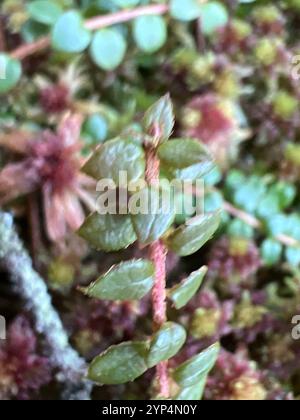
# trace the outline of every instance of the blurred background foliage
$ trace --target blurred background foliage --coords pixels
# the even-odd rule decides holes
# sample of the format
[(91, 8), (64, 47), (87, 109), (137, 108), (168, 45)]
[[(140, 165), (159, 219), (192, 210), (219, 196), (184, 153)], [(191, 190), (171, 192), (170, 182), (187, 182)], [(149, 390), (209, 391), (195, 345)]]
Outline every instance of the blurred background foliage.
[[(49, 217), (43, 206), (45, 181), (57, 174), (63, 189), (70, 178), (80, 181), (80, 163), (99, 145), (126, 129), (140, 130), (140, 117), (152, 103), (167, 92), (171, 94), (176, 116), (175, 137), (195, 138), (205, 143), (216, 162), (216, 168), (205, 177), (205, 211), (222, 210), (222, 224), (213, 240), (193, 256), (180, 259), (171, 253), (168, 257), (168, 283), (172, 285), (204, 264), (210, 268), (198, 296), (182, 310), (169, 309), (169, 318), (183, 324), (191, 334), (184, 353), (172, 360), (172, 367), (220, 339), (222, 348), (216, 367), (210, 375), (204, 395), (206, 399), (257, 400), (297, 399), (300, 394), (300, 342), (292, 338), (292, 318), (300, 312), (300, 198), (299, 194), (300, 156), (300, 0), (259, 1), (233, 0), (199, 2), (191, 0), (171, 1), (171, 12), (138, 18), (94, 31), (89, 30), (83, 23), (97, 16), (168, 2), (144, 0), (61, 0), (45, 1), (3, 0), (0, 11), (0, 65), (8, 70), (8, 78), (0, 80), (0, 203), (15, 215), (21, 235), (30, 251), (36, 268), (46, 280), (54, 303), (75, 348), (87, 361), (110, 345), (146, 334), (151, 330), (151, 308), (147, 296), (140, 305), (133, 302), (115, 303), (90, 300), (78, 293), (77, 286), (87, 285), (97, 274), (128, 257), (142, 257), (144, 252), (134, 246), (113, 255), (94, 252), (67, 227), (59, 237), (49, 234)], [(59, 393), (40, 338), (33, 329), (29, 315), (3, 270), (0, 282), (0, 311), (9, 321), (9, 340), (0, 348), (0, 395), (1, 399), (52, 398)], [(145, 399), (151, 396), (152, 371), (134, 383), (124, 386), (110, 386), (94, 389), (94, 399)], [(64, 147), (59, 128), (63, 117), (67, 111), (80, 114), (83, 120), (76, 147), (76, 166), (72, 154)], [(10, 53), (45, 36), (49, 37), (51, 46), (21, 58)], [(42, 141), (46, 148), (23, 149), (28, 136)], [(20, 354), (20, 331), (26, 328), (26, 344)], [(178, 212), (176, 221), (179, 225), (191, 216)], [(7, 166), (20, 165), (7, 174)], [(12, 187), (17, 194), (10, 196)], [(81, 191), (79, 199), (87, 196)], [(19, 353), (19, 362), (13, 357)]]

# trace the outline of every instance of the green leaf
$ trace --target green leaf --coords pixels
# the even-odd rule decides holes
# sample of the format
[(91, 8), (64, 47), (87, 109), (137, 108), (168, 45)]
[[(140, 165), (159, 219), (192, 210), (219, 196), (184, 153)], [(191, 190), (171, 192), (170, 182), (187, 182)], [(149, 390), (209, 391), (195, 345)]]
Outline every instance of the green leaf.
[(220, 344), (216, 343), (205, 350), (199, 354), (189, 359), (185, 362), (175, 369), (173, 376), (175, 381), (182, 387), (189, 387), (201, 382), (202, 382), (207, 375), (213, 367), (217, 359), (220, 348)]
[(160, 16), (156, 16), (142, 16), (136, 19), (135, 20), (133, 26), (133, 33), (135, 41), (138, 47), (143, 51), (147, 53), (153, 53), (160, 49), (165, 43), (167, 39), (167, 27), (164, 18)]
[(282, 244), (277, 241), (273, 239), (267, 239), (262, 243), (261, 248), (261, 253), (264, 263), (269, 266), (273, 265), (279, 262), (281, 258), (283, 248)]
[(166, 322), (154, 336), (151, 341), (150, 348), (147, 360), (147, 364), (149, 368), (153, 367), (162, 361), (167, 360), (171, 358), (177, 354), (182, 347), (186, 340), (186, 332), (184, 328), (180, 325), (172, 322)]
[(145, 296), (152, 288), (154, 281), (154, 266), (149, 260), (132, 260), (112, 267), (110, 271), (103, 275), (95, 282), (85, 289), (83, 289), (84, 293), (91, 297), (109, 300), (138, 300)]
[(126, 248), (137, 240), (132, 224), (131, 219), (129, 215), (111, 215), (109, 214), (101, 215), (97, 213), (92, 213), (85, 221), (78, 234), (90, 243), (94, 248), (108, 252), (117, 251)]
[(96, 32), (93, 38), (92, 43), (90, 49), (91, 56), (94, 62), (102, 69), (107, 71), (111, 71), (115, 69), (120, 65), (124, 58), (126, 51), (127, 46), (124, 38), (120, 32), (114, 29), (102, 29)]
[(199, 289), (207, 272), (207, 267), (202, 267), (202, 268), (190, 274), (190, 276), (184, 280), (179, 284), (174, 286), (173, 288), (168, 291), (168, 296), (172, 301), (176, 309), (179, 309), (186, 305), (193, 297)]
[(167, 238), (166, 242), (168, 247), (174, 252), (180, 256), (187, 256), (192, 254), (198, 251), (213, 235), (217, 229), (219, 225), (220, 221), (220, 212), (216, 212), (214, 213), (205, 215), (201, 217), (197, 217), (189, 221), (188, 224), (182, 226), (177, 229)]
[(300, 263), (300, 248), (294, 247), (287, 247), (285, 251), (285, 255), (287, 262), (293, 266), (298, 267)]
[(174, 139), (159, 146), (158, 153), (161, 160), (162, 169), (168, 176), (171, 179), (193, 180), (199, 178), (211, 170), (214, 166), (213, 162), (206, 149), (199, 141), (190, 139)]
[(140, 2), (140, 0), (112, 0), (114, 4), (115, 4), (121, 8), (128, 8), (133, 7), (139, 4)]
[(203, 375), (203, 376), (199, 382), (189, 387), (184, 388), (176, 395), (175, 400), (190, 400), (188, 401), (194, 400), (196, 401), (201, 400), (203, 395), (207, 379), (207, 375)]
[(286, 182), (282, 181), (278, 181), (274, 186), (272, 186), (270, 191), (271, 193), (275, 193), (277, 195), (280, 209), (282, 210), (286, 208), (292, 204), (296, 196), (297, 190), (296, 192), (296, 188), (293, 184)]
[(261, 178), (256, 176), (252, 176), (239, 186), (236, 190), (234, 194), (234, 203), (239, 207), (250, 213), (254, 213), (259, 205), (262, 199), (266, 193), (266, 186)]
[(129, 138), (117, 138), (107, 142), (99, 147), (90, 159), (86, 164), (83, 169), (84, 172), (98, 180), (105, 179), (110, 179), (118, 186), (120, 183), (119, 177), (120, 171), (127, 172), (128, 182), (133, 182), (144, 177), (145, 167), (145, 154), (143, 148)]
[(248, 239), (252, 239), (254, 235), (254, 228), (250, 226), (243, 221), (239, 219), (234, 219), (228, 226), (227, 230), (228, 234), (232, 237), (244, 238)]
[(55, 2), (48, 0), (38, 0), (31, 2), (27, 5), (27, 9), (29, 16), (35, 21), (47, 25), (52, 25), (56, 22), (59, 17), (63, 12), (63, 9)]
[(91, 39), (91, 32), (84, 27), (84, 22), (79, 12), (74, 10), (70, 10), (60, 16), (56, 22), (53, 28), (51, 37), (52, 41), (52, 46), (55, 50), (60, 51), (67, 53), (78, 53), (83, 51), (87, 48), (90, 43)]
[(48, 36), (49, 34), (49, 26), (39, 23), (31, 19), (28, 19), (22, 27), (21, 30), (22, 39), (27, 43), (31, 43), (35, 41), (44, 36)]
[(175, 209), (170, 190), (160, 189), (152, 187), (150, 188), (145, 188), (134, 195), (135, 202), (138, 201), (145, 204), (145, 208), (137, 209), (136, 214), (133, 214), (133, 209), (132, 202), (130, 202), (130, 211), (134, 228), (139, 241), (143, 244), (148, 244), (162, 237), (170, 227), (174, 221), (175, 217)]
[(144, 116), (143, 125), (146, 131), (150, 136), (154, 136), (158, 134), (159, 139), (156, 139), (157, 143), (161, 143), (162, 142), (168, 140), (172, 133), (174, 126), (174, 117), (173, 106), (169, 95), (165, 95), (151, 107), (147, 111)]
[(0, 53), (0, 94), (6, 93), (14, 87), (16, 86), (20, 79), (22, 74), (22, 67), (20, 61), (12, 58), (8, 55), (4, 53)]
[(185, 21), (189, 21), (194, 20), (200, 17), (201, 12), (201, 8), (200, 1), (198, 0), (171, 0), (170, 3), (170, 12), (172, 17), (179, 20)]
[(213, 33), (218, 29), (223, 27), (228, 23), (229, 17), (228, 12), (224, 5), (219, 2), (215, 1), (209, 1), (209, 2), (202, 4), (200, 7), (201, 27), (202, 30), (205, 35), (209, 35)]
[(242, 184), (246, 182), (246, 178), (244, 174), (241, 171), (234, 169), (230, 171), (226, 179), (226, 186), (229, 190), (233, 191), (239, 188)]
[(223, 207), (224, 200), (222, 194), (218, 191), (210, 191), (205, 194), (204, 209), (205, 213), (212, 212), (222, 209)]
[(93, 360), (88, 369), (88, 378), (91, 380), (100, 384), (112, 385), (123, 384), (133, 381), (144, 373), (148, 368), (146, 363), (147, 351), (147, 344), (144, 342), (126, 342), (118, 345), (112, 346)]
[(106, 119), (99, 114), (93, 114), (88, 117), (85, 123), (83, 128), (85, 133), (90, 135), (95, 141), (100, 142), (104, 141), (106, 139), (108, 131), (108, 125)]

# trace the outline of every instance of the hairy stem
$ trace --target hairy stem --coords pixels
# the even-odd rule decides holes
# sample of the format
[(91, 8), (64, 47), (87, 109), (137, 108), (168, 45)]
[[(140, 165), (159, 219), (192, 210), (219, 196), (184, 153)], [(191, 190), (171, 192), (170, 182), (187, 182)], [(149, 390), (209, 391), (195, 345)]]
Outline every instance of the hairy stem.
[(32, 262), (29, 256), (17, 234), (13, 225), (13, 220), (10, 214), (0, 211), (0, 261), (1, 265), (10, 274), (16, 289), (22, 296), (26, 303), (27, 307), (32, 313), (35, 319), (36, 327), (37, 332), (44, 336), (48, 346), (50, 359), (53, 365), (58, 371), (57, 379), (64, 384), (63, 399), (74, 400), (89, 400), (92, 387), (91, 383), (83, 379), (86, 368), (85, 362), (69, 344), (67, 335), (60, 319), (52, 304), (45, 282), (36, 271), (32, 268)]
[[(89, 19), (85, 22), (85, 27), (91, 30), (95, 30), (114, 25), (115, 24), (129, 21), (141, 16), (150, 15), (161, 15), (167, 13), (169, 9), (169, 6), (165, 4), (157, 4), (137, 8), (130, 10), (126, 10), (111, 14), (105, 15), (100, 16)], [(23, 45), (11, 52), (11, 56), (17, 59), (21, 60), (42, 50), (46, 49), (50, 46), (51, 42), (50, 37), (44, 37), (32, 43)]]
[[(149, 259), (153, 262), (155, 269), (155, 282), (152, 291), (153, 321), (155, 330), (159, 329), (166, 321), (166, 265), (167, 249), (161, 240), (157, 240), (149, 246)], [(146, 180), (149, 185), (158, 185), (159, 181), (159, 160), (156, 154), (156, 149), (151, 145), (147, 147)], [(168, 372), (168, 362), (166, 361), (158, 364), (156, 369), (157, 375), (157, 379), (159, 386), (159, 392), (162, 397), (168, 398), (170, 394)]]

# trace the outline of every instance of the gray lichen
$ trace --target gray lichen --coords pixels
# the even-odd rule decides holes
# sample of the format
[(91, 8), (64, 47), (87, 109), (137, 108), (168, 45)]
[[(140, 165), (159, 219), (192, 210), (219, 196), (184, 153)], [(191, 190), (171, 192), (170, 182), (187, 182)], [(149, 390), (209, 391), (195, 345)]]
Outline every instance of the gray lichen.
[(14, 227), (12, 215), (0, 211), (0, 265), (6, 269), (10, 275), (16, 290), (20, 293), (26, 304), (27, 309), (31, 311), (35, 320), (37, 332), (44, 336), (48, 346), (49, 356), (53, 365), (58, 371), (57, 378), (65, 387), (63, 395), (63, 399), (76, 400), (86, 400), (90, 399), (92, 384), (88, 381), (84, 379), (86, 368), (85, 362), (69, 344), (68, 338), (61, 321), (53, 305), (45, 283), (39, 274), (33, 268), (31, 259), (28, 253), (25, 249)]

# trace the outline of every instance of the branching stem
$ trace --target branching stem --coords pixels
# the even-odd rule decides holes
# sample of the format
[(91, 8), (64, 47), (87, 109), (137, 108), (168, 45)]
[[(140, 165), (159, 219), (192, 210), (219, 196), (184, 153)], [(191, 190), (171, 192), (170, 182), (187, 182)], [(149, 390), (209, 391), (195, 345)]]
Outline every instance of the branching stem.
[[(85, 27), (91, 30), (95, 30), (114, 25), (114, 24), (123, 23), (134, 19), (141, 16), (152, 15), (162, 15), (168, 12), (169, 6), (165, 4), (157, 4), (137, 8), (129, 10), (122, 11), (111, 14), (99, 16), (88, 19), (85, 23)], [(46, 49), (50, 46), (51, 42), (50, 37), (43, 37), (35, 42), (23, 45), (11, 52), (11, 56), (17, 59), (21, 60), (29, 56)]]

